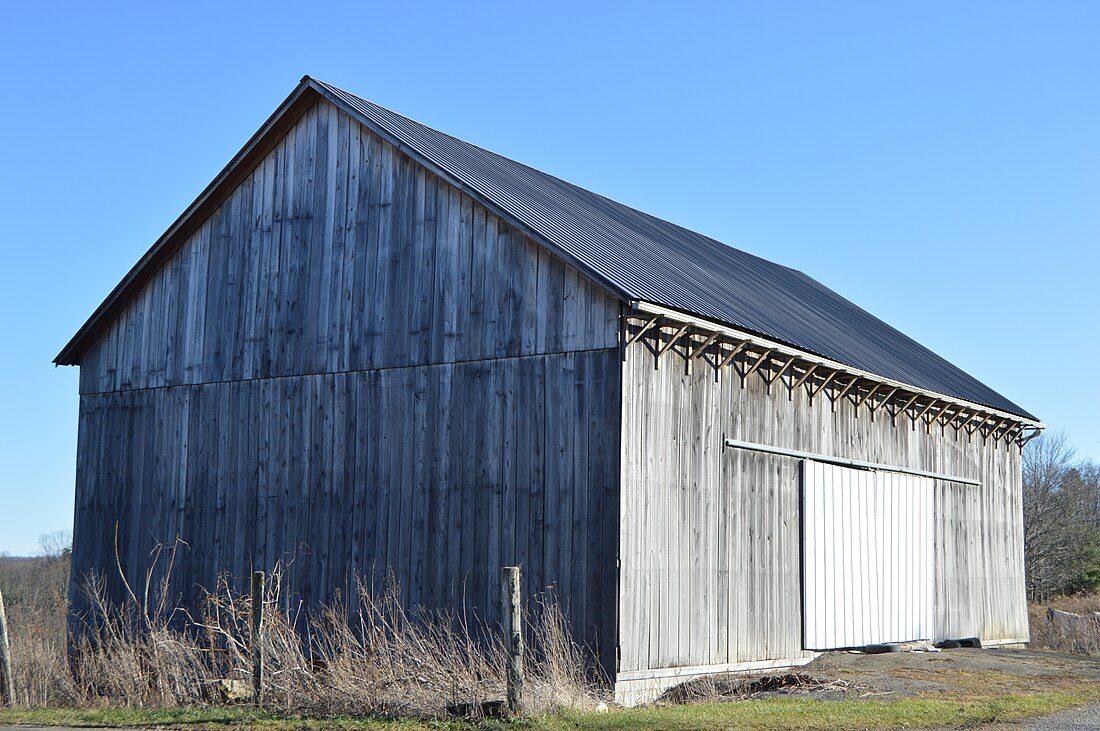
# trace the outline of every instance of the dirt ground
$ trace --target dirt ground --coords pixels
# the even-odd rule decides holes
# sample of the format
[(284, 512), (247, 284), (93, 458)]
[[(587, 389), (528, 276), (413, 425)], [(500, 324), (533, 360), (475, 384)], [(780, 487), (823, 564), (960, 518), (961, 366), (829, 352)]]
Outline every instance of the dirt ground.
[(754, 677), (736, 676), (702, 679), (671, 690), (662, 701), (680, 702), (706, 698), (729, 698), (798, 696), (819, 699), (866, 699), (887, 700), (925, 694), (964, 694), (993, 692), (1033, 691), (1047, 689), (1071, 690), (1084, 684), (1100, 684), (1100, 658), (1018, 649), (972, 649), (961, 648), (932, 652), (895, 652), (879, 654), (852, 653), (843, 651), (826, 653), (810, 664), (784, 673), (775, 671)]

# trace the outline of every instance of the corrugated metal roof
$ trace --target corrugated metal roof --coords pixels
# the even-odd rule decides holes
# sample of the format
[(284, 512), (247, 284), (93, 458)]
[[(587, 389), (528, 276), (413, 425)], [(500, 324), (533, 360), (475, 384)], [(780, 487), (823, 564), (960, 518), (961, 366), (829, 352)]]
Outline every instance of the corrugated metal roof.
[(771, 339), (897, 381), (1034, 419), (1027, 411), (920, 344), (803, 273), (766, 260), (619, 203), (416, 122), (324, 82), (312, 80), (327, 97), (353, 111), (383, 132), (555, 247), (621, 295), (684, 311)]

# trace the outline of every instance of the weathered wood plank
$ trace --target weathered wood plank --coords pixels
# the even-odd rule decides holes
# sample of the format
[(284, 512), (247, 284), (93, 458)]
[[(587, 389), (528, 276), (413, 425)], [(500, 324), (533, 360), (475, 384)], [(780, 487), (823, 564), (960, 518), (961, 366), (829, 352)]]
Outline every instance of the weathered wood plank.
[(82, 359), (82, 393), (371, 368), (611, 347), (617, 344), (618, 301), (590, 281), (326, 103), (307, 112), (190, 239)]
[[(1013, 639), (1026, 634), (1026, 619), (1018, 609), (1003, 611), (995, 605), (1021, 605), (1019, 550), (1016, 521), (998, 518), (1019, 496), (1019, 451), (977, 438), (917, 430), (856, 414), (853, 402), (838, 403), (835, 411), (810, 404), (804, 389), (792, 395), (774, 387), (769, 395), (763, 378), (755, 375), (741, 388), (740, 379), (719, 378), (702, 366), (687, 374), (675, 359), (655, 370), (645, 343), (631, 344), (624, 360), (622, 461), (623, 514), (620, 613), (623, 671), (792, 658), (802, 655), (799, 492), (796, 464), (787, 458), (720, 448), (724, 436), (790, 448), (953, 473), (982, 480), (982, 488), (937, 487), (937, 629), (949, 635)], [(999, 562), (1017, 567), (1006, 571), (993, 564)]]

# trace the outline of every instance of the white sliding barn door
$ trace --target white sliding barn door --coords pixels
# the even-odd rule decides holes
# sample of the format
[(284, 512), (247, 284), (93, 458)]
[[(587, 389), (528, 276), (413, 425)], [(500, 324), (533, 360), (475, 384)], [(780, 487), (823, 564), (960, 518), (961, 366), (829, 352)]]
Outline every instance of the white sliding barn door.
[(822, 650), (932, 638), (934, 569), (933, 538), (933, 480), (899, 473), (859, 470), (804, 459), (802, 485), (803, 533), (803, 588), (804, 648)]

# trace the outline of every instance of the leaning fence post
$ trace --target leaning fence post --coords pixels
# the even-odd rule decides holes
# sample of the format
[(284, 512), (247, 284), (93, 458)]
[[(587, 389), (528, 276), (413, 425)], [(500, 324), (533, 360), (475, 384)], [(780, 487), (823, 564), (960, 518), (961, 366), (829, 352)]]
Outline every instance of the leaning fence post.
[(251, 590), (251, 619), (253, 678), (253, 701), (256, 706), (262, 705), (263, 699), (264, 651), (265, 644), (263, 618), (265, 574), (261, 571), (254, 571), (252, 575)]
[(507, 706), (510, 713), (517, 714), (521, 711), (524, 678), (523, 673), (523, 644), (522, 607), (520, 592), (520, 567), (503, 567), (501, 584), (503, 624), (507, 646)]
[(2, 592), (0, 592), (0, 706), (8, 706), (12, 704), (14, 699), (14, 686), (11, 665), (10, 646)]

